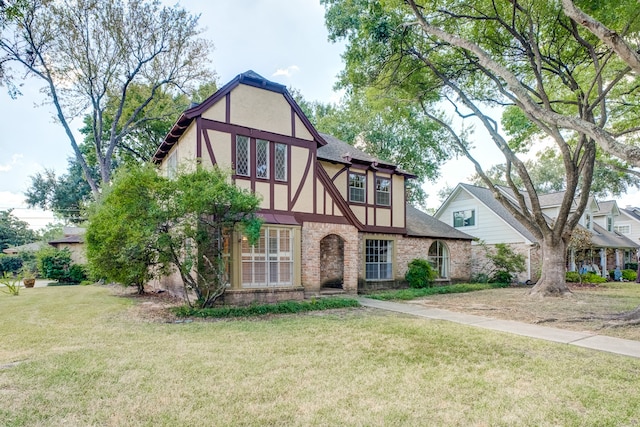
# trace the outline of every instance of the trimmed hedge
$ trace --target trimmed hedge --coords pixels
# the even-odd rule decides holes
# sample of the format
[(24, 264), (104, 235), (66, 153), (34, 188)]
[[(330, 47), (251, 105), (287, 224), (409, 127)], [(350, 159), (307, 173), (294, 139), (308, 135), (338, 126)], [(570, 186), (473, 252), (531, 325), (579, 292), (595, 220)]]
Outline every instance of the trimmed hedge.
[(178, 307), (172, 310), (178, 317), (225, 318), (258, 316), (270, 314), (291, 314), (303, 312), (343, 308), (360, 307), (360, 303), (357, 300), (348, 298), (323, 298), (306, 301), (289, 301), (273, 304), (256, 304), (248, 306), (225, 306), (209, 308), (194, 308), (186, 306)]
[(430, 288), (412, 289), (413, 288), (394, 291), (388, 291), (367, 295), (369, 298), (381, 300), (409, 300), (430, 295), (456, 293), (463, 293), (489, 289), (509, 287), (511, 285), (504, 283), (479, 283), (471, 284), (465, 283), (463, 284), (458, 284), (434, 287)]

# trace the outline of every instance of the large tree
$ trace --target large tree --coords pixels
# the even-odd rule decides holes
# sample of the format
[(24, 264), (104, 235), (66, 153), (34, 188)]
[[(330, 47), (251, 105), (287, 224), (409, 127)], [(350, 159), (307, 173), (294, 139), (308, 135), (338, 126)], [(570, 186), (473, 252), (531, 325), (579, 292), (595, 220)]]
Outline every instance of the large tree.
[(13, 214), (11, 209), (8, 210), (0, 211), (0, 252), (8, 247), (17, 246), (33, 242), (37, 240), (37, 235), (33, 230), (29, 229), (29, 224), (26, 222), (19, 219)]
[[(160, 176), (152, 166), (136, 166), (118, 171), (112, 184), (91, 208), (86, 238), (88, 261), (95, 275), (127, 286), (134, 285), (142, 293), (148, 280), (176, 271), (182, 279), (187, 302), (204, 307), (211, 306), (224, 292), (228, 284), (228, 256), (230, 232), (241, 228), (252, 244), (259, 238), (261, 221), (255, 214), (259, 207), (260, 199), (247, 190), (240, 189), (230, 182), (228, 173), (216, 168), (211, 169), (199, 168), (189, 173), (180, 173), (175, 180)], [(189, 298), (195, 293), (195, 302)]]
[[(94, 196), (100, 192), (100, 187), (111, 180), (112, 163), (117, 147), (133, 137), (142, 125), (155, 118), (157, 100), (162, 93), (189, 92), (202, 82), (211, 80), (214, 74), (206, 68), (211, 43), (199, 38), (198, 17), (177, 6), (170, 7), (162, 6), (158, 0), (124, 0), (108, 1), (82, 0), (7, 0), (0, 5), (0, 14), (3, 18), (2, 34), (0, 38), (0, 79), (11, 87), (18, 78), (35, 78), (44, 84), (43, 91), (47, 101), (52, 103), (57, 121), (63, 127)], [(91, 167), (73, 132), (71, 121), (77, 117), (90, 116), (88, 124), (99, 176), (95, 179), (91, 173)], [(104, 114), (110, 108), (112, 114)]]
[(442, 143), (448, 139), (448, 135), (441, 127), (429, 120), (425, 120), (425, 116), (421, 109), (414, 104), (401, 104), (379, 97), (373, 89), (368, 92), (354, 92), (346, 94), (341, 103), (337, 105), (325, 104), (318, 102), (307, 102), (294, 90), (294, 95), (302, 108), (318, 130), (332, 135), (351, 144), (373, 156), (393, 163), (417, 176), (416, 180), (410, 180), (407, 185), (407, 200), (412, 204), (426, 207), (426, 195), (422, 187), (426, 180), (432, 181), (437, 178), (440, 166), (451, 155), (452, 145)]
[[(508, 2), (493, 0), (394, 0), (383, 2), (364, 0), (325, 0), (327, 25), (333, 40), (346, 39), (345, 68), (341, 75), (341, 83), (352, 91), (373, 86), (397, 102), (419, 104), (427, 116), (447, 129), (458, 147), (474, 165), (476, 171), (495, 196), (540, 242), (542, 253), (542, 276), (531, 293), (541, 295), (563, 295), (569, 292), (564, 280), (566, 247), (587, 205), (598, 146), (627, 162), (625, 166), (633, 173), (637, 173), (640, 162), (635, 136), (638, 129), (638, 81), (630, 66), (596, 36), (566, 15), (559, 3), (542, 0), (513, 0)], [(521, 154), (528, 149), (540, 133), (552, 141), (561, 157), (566, 179), (566, 193), (557, 217), (550, 224), (542, 213), (535, 186)], [(453, 125), (441, 110), (442, 104), (449, 102), (451, 110), (466, 122), (471, 120), (486, 130), (505, 158), (505, 178), (518, 203), (513, 204), (495, 184), (472, 154), (466, 130)], [(640, 5), (634, 0), (625, 0), (615, 3), (586, 1), (590, 6), (590, 13), (632, 39), (638, 35)], [(519, 132), (508, 134), (500, 126), (494, 112), (510, 106), (522, 114)], [(519, 177), (521, 185), (516, 185), (513, 176)], [(478, 148), (489, 141), (477, 141)]]

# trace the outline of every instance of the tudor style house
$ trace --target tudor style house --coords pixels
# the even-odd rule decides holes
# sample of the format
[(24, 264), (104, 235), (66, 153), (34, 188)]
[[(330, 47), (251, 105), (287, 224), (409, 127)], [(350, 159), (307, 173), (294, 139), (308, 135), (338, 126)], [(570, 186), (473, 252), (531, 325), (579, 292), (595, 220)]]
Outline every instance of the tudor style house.
[[(489, 189), (468, 184), (460, 183), (443, 203), (434, 216), (438, 219), (465, 233), (473, 235), (488, 245), (503, 243), (509, 244), (515, 251), (525, 256), (526, 262), (526, 271), (517, 276), (520, 282), (530, 280), (535, 282), (539, 276), (541, 256), (537, 239), (499, 202), (495, 198)], [(567, 255), (567, 271), (576, 271), (585, 266), (599, 272), (604, 277), (617, 266), (623, 268), (625, 260), (635, 260), (640, 242), (635, 242), (616, 231), (616, 222), (621, 213), (615, 201), (598, 202), (591, 197), (578, 226), (591, 231), (591, 247), (578, 252), (570, 249)], [(538, 195), (543, 214), (551, 220), (556, 217), (564, 196), (564, 192)], [(482, 264), (483, 254), (479, 245), (473, 244), (474, 274)], [(516, 207), (517, 202), (509, 188), (498, 187)]]
[[(203, 167), (217, 166), (229, 170), (234, 184), (262, 196), (259, 214), (264, 220), (259, 243), (252, 247), (238, 231), (229, 238), (230, 284), (224, 296), (226, 302), (237, 303), (299, 298), (320, 293), (323, 288), (339, 288), (348, 293), (390, 284), (403, 278), (409, 262), (415, 258), (428, 258), (433, 262), (442, 280), (459, 281), (469, 279), (468, 256), (472, 237), (406, 205), (405, 181), (415, 176), (389, 163), (375, 158), (329, 135), (318, 133), (284, 86), (267, 80), (250, 70), (239, 75), (202, 103), (184, 111), (158, 149), (153, 160), (167, 176), (175, 175), (179, 165), (198, 162)], [(157, 286), (171, 287), (173, 278), (167, 277)]]

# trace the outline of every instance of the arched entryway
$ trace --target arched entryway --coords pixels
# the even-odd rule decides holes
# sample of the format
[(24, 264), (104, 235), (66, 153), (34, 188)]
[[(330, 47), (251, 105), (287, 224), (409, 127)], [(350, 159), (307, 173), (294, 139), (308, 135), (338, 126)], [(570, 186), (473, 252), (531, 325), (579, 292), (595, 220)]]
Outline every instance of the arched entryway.
[(321, 288), (343, 289), (344, 279), (344, 240), (339, 236), (335, 234), (331, 234), (324, 237), (320, 243), (320, 278)]
[(431, 245), (428, 252), (428, 260), (431, 261), (432, 265), (436, 271), (439, 279), (449, 279), (449, 252), (447, 247), (445, 243), (436, 239)]

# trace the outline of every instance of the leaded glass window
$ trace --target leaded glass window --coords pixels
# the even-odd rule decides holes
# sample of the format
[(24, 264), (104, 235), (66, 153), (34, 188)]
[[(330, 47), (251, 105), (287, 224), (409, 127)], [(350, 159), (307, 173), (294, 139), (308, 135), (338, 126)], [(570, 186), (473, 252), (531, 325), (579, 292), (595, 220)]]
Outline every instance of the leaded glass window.
[(236, 175), (249, 176), (250, 166), (249, 145), (249, 137), (237, 135), (236, 140)]
[(269, 142), (265, 140), (258, 139), (256, 142), (256, 177), (265, 179), (269, 178)]
[(275, 143), (275, 179), (279, 181), (287, 181), (287, 146), (284, 144)]
[(365, 189), (366, 179), (365, 175), (350, 173), (349, 176), (349, 201), (354, 202), (365, 203)]

